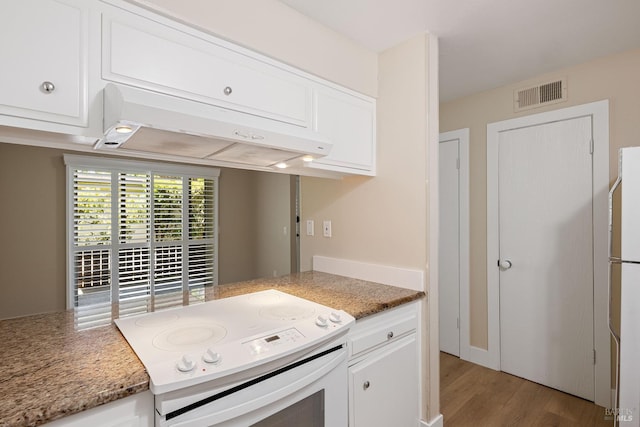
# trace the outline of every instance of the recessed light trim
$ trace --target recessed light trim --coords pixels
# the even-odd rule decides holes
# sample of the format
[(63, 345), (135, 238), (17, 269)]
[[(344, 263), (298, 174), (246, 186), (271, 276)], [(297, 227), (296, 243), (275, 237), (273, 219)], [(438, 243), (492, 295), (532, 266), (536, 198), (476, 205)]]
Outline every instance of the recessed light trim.
[(115, 131), (120, 134), (127, 134), (133, 132), (133, 130), (130, 126), (123, 125), (115, 127)]

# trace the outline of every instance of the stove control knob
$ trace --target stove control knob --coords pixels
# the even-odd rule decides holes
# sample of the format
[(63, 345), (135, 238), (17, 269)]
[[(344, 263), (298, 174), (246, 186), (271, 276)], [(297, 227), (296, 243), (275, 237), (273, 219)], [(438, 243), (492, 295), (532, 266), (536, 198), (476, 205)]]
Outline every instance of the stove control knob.
[(338, 312), (332, 312), (329, 317), (329, 320), (334, 323), (339, 323), (342, 321), (341, 314)]
[(213, 350), (213, 349), (209, 348), (204, 354), (203, 356), (203, 360), (208, 363), (213, 364), (217, 364), (221, 362), (222, 356), (218, 353)]
[(326, 316), (322, 315), (318, 315), (315, 321), (316, 325), (320, 327), (327, 327), (328, 325), (328, 320)]
[(196, 365), (195, 361), (194, 361), (190, 355), (185, 354), (182, 357), (177, 363), (177, 369), (182, 372), (188, 372), (194, 369)]

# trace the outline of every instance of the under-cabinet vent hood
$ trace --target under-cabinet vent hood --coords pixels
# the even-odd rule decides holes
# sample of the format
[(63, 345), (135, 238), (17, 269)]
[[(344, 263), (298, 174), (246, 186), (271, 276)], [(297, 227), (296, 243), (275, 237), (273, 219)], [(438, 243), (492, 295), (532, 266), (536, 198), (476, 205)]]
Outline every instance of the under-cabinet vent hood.
[(302, 158), (306, 161), (328, 155), (331, 147), (328, 139), (310, 130), (207, 104), (136, 88), (109, 83), (104, 89), (104, 126), (105, 136), (95, 146), (99, 149), (116, 149), (209, 159), (222, 162), (261, 167), (270, 167), (295, 159)]

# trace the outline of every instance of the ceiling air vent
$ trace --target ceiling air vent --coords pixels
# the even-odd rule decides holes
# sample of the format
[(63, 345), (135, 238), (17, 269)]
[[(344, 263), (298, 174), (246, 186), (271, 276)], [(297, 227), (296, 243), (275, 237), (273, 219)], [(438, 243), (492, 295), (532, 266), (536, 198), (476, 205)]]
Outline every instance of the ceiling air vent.
[(555, 81), (519, 89), (514, 91), (514, 111), (516, 112), (539, 107), (560, 102), (566, 101), (567, 95), (566, 79), (563, 79)]

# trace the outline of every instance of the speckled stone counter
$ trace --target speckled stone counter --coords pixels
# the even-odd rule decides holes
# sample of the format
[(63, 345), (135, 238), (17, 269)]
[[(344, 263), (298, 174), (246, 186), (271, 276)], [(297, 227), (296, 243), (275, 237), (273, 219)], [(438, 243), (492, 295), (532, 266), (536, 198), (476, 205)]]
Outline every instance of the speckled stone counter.
[(208, 289), (206, 296), (207, 300), (232, 296), (269, 289), (275, 289), (337, 309), (342, 309), (358, 319), (422, 298), (425, 293), (341, 276), (318, 272), (304, 272), (275, 278), (260, 279), (218, 286)]
[[(30, 316), (0, 321), (0, 427), (17, 426), (35, 426), (149, 389), (149, 379), (143, 366), (114, 325), (83, 331), (75, 330), (73, 311)], [(269, 289), (275, 289), (325, 305), (346, 311), (358, 319), (422, 298), (425, 293), (319, 272), (304, 272), (276, 278), (260, 279), (208, 288), (205, 295), (207, 300), (211, 300)]]
[(114, 325), (83, 331), (75, 331), (73, 311), (31, 316), (0, 321), (0, 426), (34, 426), (148, 389), (149, 380), (144, 368), (125, 340)]

